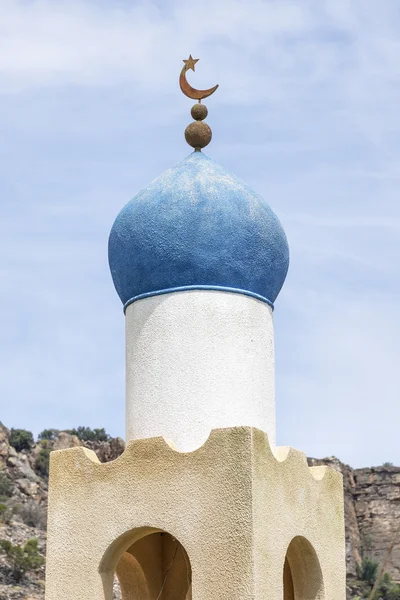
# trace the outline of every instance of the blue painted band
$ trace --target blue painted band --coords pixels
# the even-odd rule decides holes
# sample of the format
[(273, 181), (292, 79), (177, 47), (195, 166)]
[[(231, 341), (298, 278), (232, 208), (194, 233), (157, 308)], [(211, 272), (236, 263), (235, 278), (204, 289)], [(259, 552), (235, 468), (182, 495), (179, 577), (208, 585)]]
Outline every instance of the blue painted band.
[(210, 290), (241, 294), (257, 299), (269, 305), (274, 310), (274, 304), (266, 298), (256, 293), (249, 291), (230, 287), (206, 285), (192, 285), (190, 286), (183, 286), (165, 289), (152, 292), (143, 293), (133, 297), (125, 303), (123, 309), (125, 313), (128, 306), (138, 300), (154, 296), (164, 295), (170, 293), (195, 290)]

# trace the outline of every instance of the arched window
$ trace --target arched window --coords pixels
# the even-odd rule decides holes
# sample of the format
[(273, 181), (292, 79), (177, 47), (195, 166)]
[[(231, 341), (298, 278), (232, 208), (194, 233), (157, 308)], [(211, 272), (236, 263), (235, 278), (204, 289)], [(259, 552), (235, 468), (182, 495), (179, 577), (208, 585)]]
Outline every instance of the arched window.
[(163, 531), (155, 531), (148, 533), (143, 530), (138, 532), (133, 531), (115, 542), (104, 557), (100, 569), (103, 579), (106, 600), (113, 600), (113, 586), (114, 572), (117, 576), (122, 600), (191, 600), (191, 567), (188, 555), (180, 542), (168, 533)]
[(296, 536), (291, 542), (288, 548), (284, 565), (283, 577), (284, 591), (284, 600), (324, 600), (325, 596), (322, 573), (316, 552), (310, 543), (303, 536)]

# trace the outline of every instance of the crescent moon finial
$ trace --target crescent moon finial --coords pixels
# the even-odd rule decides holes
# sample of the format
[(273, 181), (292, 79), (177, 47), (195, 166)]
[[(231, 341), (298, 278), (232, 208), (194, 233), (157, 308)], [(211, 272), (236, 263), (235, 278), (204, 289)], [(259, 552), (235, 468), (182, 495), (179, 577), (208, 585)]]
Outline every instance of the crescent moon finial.
[(195, 71), (195, 65), (200, 59), (193, 59), (191, 54), (188, 59), (182, 61), (185, 63), (181, 71), (180, 76), (180, 87), (183, 93), (190, 98), (195, 99), (200, 101), (205, 98), (213, 94), (219, 86), (218, 84), (211, 88), (204, 90), (198, 90), (192, 87), (188, 82), (186, 78), (186, 74), (189, 69)]
[(195, 120), (185, 129), (185, 138), (188, 144), (193, 147), (195, 151), (199, 151), (210, 143), (212, 137), (212, 133), (210, 127), (202, 121), (207, 117), (208, 111), (206, 106), (201, 103), (203, 99), (213, 94), (219, 86), (218, 84), (213, 87), (206, 90), (198, 90), (190, 86), (186, 78), (186, 74), (189, 69), (195, 71), (195, 65), (199, 59), (195, 59), (190, 55), (188, 59), (183, 61), (184, 65), (181, 71), (179, 81), (182, 92), (187, 96), (198, 101), (191, 109), (191, 115)]

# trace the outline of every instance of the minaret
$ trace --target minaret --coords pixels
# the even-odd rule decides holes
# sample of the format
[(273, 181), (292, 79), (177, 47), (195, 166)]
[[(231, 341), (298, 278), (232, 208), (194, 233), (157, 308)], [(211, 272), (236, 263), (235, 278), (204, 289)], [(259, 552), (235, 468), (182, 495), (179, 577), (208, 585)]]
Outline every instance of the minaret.
[[(289, 252), (286, 237), (280, 222), (263, 198), (200, 151), (211, 141), (211, 130), (203, 120), (207, 115), (207, 108), (200, 100), (191, 110), (195, 121), (186, 128), (186, 140), (196, 150), (184, 160), (154, 181), (121, 210), (112, 228), (109, 241), (109, 262), (115, 286), (124, 306), (126, 325), (126, 440), (165, 436), (181, 450), (192, 450), (204, 444), (212, 429), (244, 425), (256, 427), (268, 433), (271, 444), (275, 444), (273, 304), (284, 282), (288, 268)], [(195, 61), (190, 57), (184, 68), (194, 68)], [(190, 97), (199, 98), (191, 87)]]
[(289, 262), (286, 236), (276, 216), (261, 197), (201, 152), (211, 139), (211, 130), (204, 121), (208, 112), (202, 101), (217, 89), (196, 90), (187, 83), (186, 74), (198, 61), (190, 56), (181, 72), (180, 87), (186, 95), (199, 101), (192, 109), (193, 122), (186, 129), (185, 138), (195, 151), (140, 192), (117, 216), (109, 237), (109, 260), (113, 281), (124, 306), (126, 325), (127, 448), (117, 460), (101, 465), (94, 452), (81, 447), (52, 452), (50, 464), (46, 578), (46, 600), (113, 600), (113, 585), (117, 576), (123, 600), (345, 600), (345, 548), (342, 475), (326, 467), (308, 467), (306, 455), (289, 447), (275, 447), (273, 304), (285, 280)]

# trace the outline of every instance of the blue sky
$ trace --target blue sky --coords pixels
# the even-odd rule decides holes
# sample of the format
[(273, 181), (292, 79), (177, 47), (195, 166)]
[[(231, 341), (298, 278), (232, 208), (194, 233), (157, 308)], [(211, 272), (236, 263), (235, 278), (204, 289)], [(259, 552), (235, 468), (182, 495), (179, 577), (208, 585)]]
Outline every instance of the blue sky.
[(124, 435), (124, 319), (120, 302), (114, 290), (107, 265), (107, 238), (116, 213), (135, 193), (190, 152), (182, 134), (190, 119), (191, 101), (181, 94), (177, 81), (182, 62), (190, 53), (201, 60), (187, 79), (199, 89), (219, 83), (219, 90), (207, 103), (214, 138), (206, 152), (265, 197), (285, 226), (291, 250), (291, 268), (275, 309), (278, 444), (294, 446), (316, 457), (334, 455), (354, 466), (378, 465), (387, 460), (400, 465), (399, 339), (400, 179), (400, 8), (398, 0), (221, 0), (153, 2), (76, 0), (8, 0), (0, 5), (0, 308), (1, 312), (0, 373), (1, 420), (9, 427), (25, 427), (37, 433), (47, 427), (66, 428), (82, 424), (106, 428), (112, 435)]

